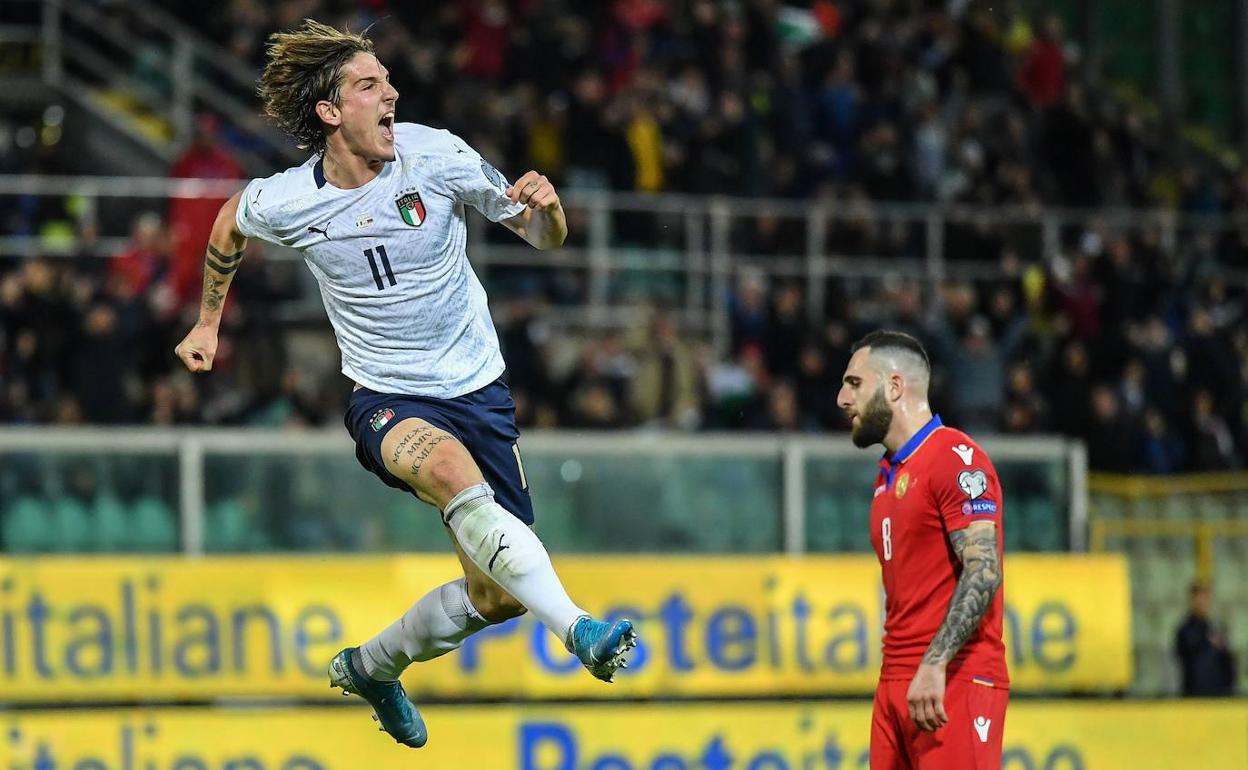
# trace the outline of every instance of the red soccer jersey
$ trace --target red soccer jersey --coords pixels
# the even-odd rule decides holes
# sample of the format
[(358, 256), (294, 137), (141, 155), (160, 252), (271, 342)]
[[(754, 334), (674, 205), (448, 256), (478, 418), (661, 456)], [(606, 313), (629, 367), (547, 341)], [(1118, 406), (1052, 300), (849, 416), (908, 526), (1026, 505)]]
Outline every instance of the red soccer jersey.
[[(890, 458), (881, 459), (870, 515), (871, 541), (882, 568), (886, 612), (881, 679), (911, 679), (946, 615), (962, 566), (951, 545), (949, 534), (979, 519), (996, 522), (998, 550), (1001, 554), (1003, 498), (995, 469), (985, 452), (966, 433), (944, 426), (937, 415)], [(1001, 688), (1009, 684), (1002, 633), (1004, 583), (980, 623), (947, 667), (947, 679), (972, 679)]]

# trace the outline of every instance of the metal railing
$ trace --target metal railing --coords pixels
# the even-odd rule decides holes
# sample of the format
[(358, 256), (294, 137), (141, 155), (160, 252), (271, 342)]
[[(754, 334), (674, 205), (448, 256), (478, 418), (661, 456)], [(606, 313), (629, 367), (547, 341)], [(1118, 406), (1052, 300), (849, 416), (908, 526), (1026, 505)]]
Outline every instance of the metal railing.
[[(554, 308), (554, 321), (586, 327), (630, 327), (644, 317), (644, 305), (655, 301), (673, 309), (686, 329), (709, 335), (717, 351), (725, 350), (730, 330), (728, 304), (734, 282), (747, 275), (800, 281), (812, 322), (826, 318), (828, 278), (845, 281), (912, 280), (924, 288), (924, 311), (934, 316), (941, 311), (941, 286), (947, 280), (994, 280), (1005, 276), (1002, 264), (973, 260), (958, 251), (961, 237), (987, 224), (1027, 263), (1043, 262), (1066, 252), (1065, 244), (1085, 228), (1111, 228), (1134, 234), (1151, 233), (1164, 253), (1190, 260), (1211, 258), (1185, 251), (1246, 226), (1244, 218), (1156, 211), (950, 206), (779, 200), (569, 190), (562, 194), (573, 234), (564, 249), (539, 252), (504, 235), (492, 238), (484, 218), (470, 217), (469, 254), (488, 286), (492, 271), (527, 270), (578, 276), (576, 300)], [(101, 236), (94, 253), (113, 254), (123, 247), (131, 218), (115, 212), (164, 207), (167, 198), (226, 197), (242, 187), (238, 181), (111, 177), (0, 176), (0, 196), (74, 196), (87, 202), (86, 210), (110, 208), (109, 216), (96, 216)], [(77, 255), (79, 243), (0, 233), (0, 256)], [(853, 241), (864, 226), (899, 234), (889, 249)], [(1227, 282), (1248, 286), (1248, 269), (1219, 262), (1215, 253), (1212, 266)], [(782, 244), (762, 254), (756, 234), (763, 228), (788, 231)], [(265, 252), (272, 259), (300, 259), (295, 251), (274, 247)], [(308, 286), (306, 307), (319, 314), (315, 292)]]
[(195, 112), (205, 108), (224, 117), (249, 137), (249, 148), (236, 150), (246, 166), (258, 171), (270, 168), (277, 162), (297, 162), (299, 152), (261, 116), (252, 96), (257, 74), (218, 45), (159, 6), (144, 0), (132, 0), (107, 8), (81, 0), (15, 0), (39, 6), (38, 22), (5, 26), (0, 39), (38, 49), (39, 72), (30, 73), (47, 85), (73, 97), (96, 117), (141, 143), (168, 163), (191, 139)]
[[(692, 550), (734, 550), (734, 528), (752, 550), (802, 553), (810, 550), (810, 528), (821, 526), (819, 499), (830, 498), (863, 532), (877, 453), (854, 448), (846, 438), (771, 434), (688, 434), (657, 432), (578, 433), (565, 431), (532, 431), (520, 440), (524, 466), (539, 510), (565, 507), (576, 527), (654, 528), (653, 540), (635, 540), (648, 548), (663, 548), (663, 521), (702, 516), (708, 520), (697, 536), (720, 537), (722, 546)], [(314, 517), (326, 508), (349, 507), (341, 513), (358, 529), (376, 507), (409, 499), (387, 490), (356, 465), (352, 443), (343, 431), (277, 431), (250, 429), (50, 429), (0, 428), (0, 461), (10, 472), (0, 480), (8, 506), (24, 495), (55, 499), (87, 468), (119, 458), (130, 463), (113, 469), (110, 486), (163, 482), (178, 516), (181, 551), (191, 555), (205, 552), (209, 501), (230, 496), (260, 500), (256, 506), (283, 505), (292, 518)], [(1031, 474), (1047, 471), (1054, 479), (1047, 491), (1054, 516), (1068, 516), (1068, 522), (1049, 522), (1069, 531), (1069, 548), (1087, 550), (1086, 456), (1081, 443), (1053, 437), (993, 437), (982, 442), (1002, 476), (1009, 506), (1012, 464)], [(775, 531), (775, 537), (751, 538), (754, 531)], [(600, 516), (616, 517), (619, 510), (629, 521), (607, 521)], [(245, 468), (255, 472), (248, 481), (237, 478)], [(274, 489), (285, 490), (277, 497), (264, 497)]]

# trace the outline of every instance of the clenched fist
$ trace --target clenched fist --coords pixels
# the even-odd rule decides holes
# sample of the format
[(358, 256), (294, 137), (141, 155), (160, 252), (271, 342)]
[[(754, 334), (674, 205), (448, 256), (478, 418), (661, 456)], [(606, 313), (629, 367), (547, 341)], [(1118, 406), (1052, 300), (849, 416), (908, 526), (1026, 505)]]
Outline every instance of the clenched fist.
[(530, 170), (517, 180), (512, 186), (507, 189), (506, 194), (513, 203), (522, 203), (533, 209), (546, 210), (560, 206), (559, 198), (553, 186), (545, 176), (536, 171)]
[(217, 329), (207, 326), (196, 325), (176, 347), (174, 353), (191, 372), (211, 371), (213, 361), (218, 345)]

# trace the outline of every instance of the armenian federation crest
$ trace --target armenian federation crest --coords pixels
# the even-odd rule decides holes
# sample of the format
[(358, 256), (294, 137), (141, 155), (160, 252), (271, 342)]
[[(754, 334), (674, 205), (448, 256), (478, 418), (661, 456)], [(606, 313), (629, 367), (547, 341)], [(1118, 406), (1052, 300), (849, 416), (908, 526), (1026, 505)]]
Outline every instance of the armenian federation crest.
[(403, 192), (395, 201), (398, 210), (405, 223), (413, 227), (420, 227), (424, 222), (426, 215), (426, 210), (419, 192), (414, 189), (410, 189)]
[(897, 499), (900, 499), (904, 497), (910, 485), (910, 476), (908, 472), (903, 472), (897, 480), (895, 484), (895, 494)]

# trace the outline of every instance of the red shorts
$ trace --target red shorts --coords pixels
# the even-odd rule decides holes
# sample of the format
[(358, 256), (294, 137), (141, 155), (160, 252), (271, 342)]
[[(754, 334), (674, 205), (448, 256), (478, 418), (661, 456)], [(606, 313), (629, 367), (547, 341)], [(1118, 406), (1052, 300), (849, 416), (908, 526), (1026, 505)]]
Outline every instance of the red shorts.
[(947, 681), (944, 705), (949, 721), (933, 734), (920, 730), (910, 717), (907, 704), (908, 680), (884, 680), (879, 683), (875, 695), (870, 743), (870, 770), (997, 770), (1001, 767), (1003, 730), (1009, 690), (974, 683), (968, 680)]

